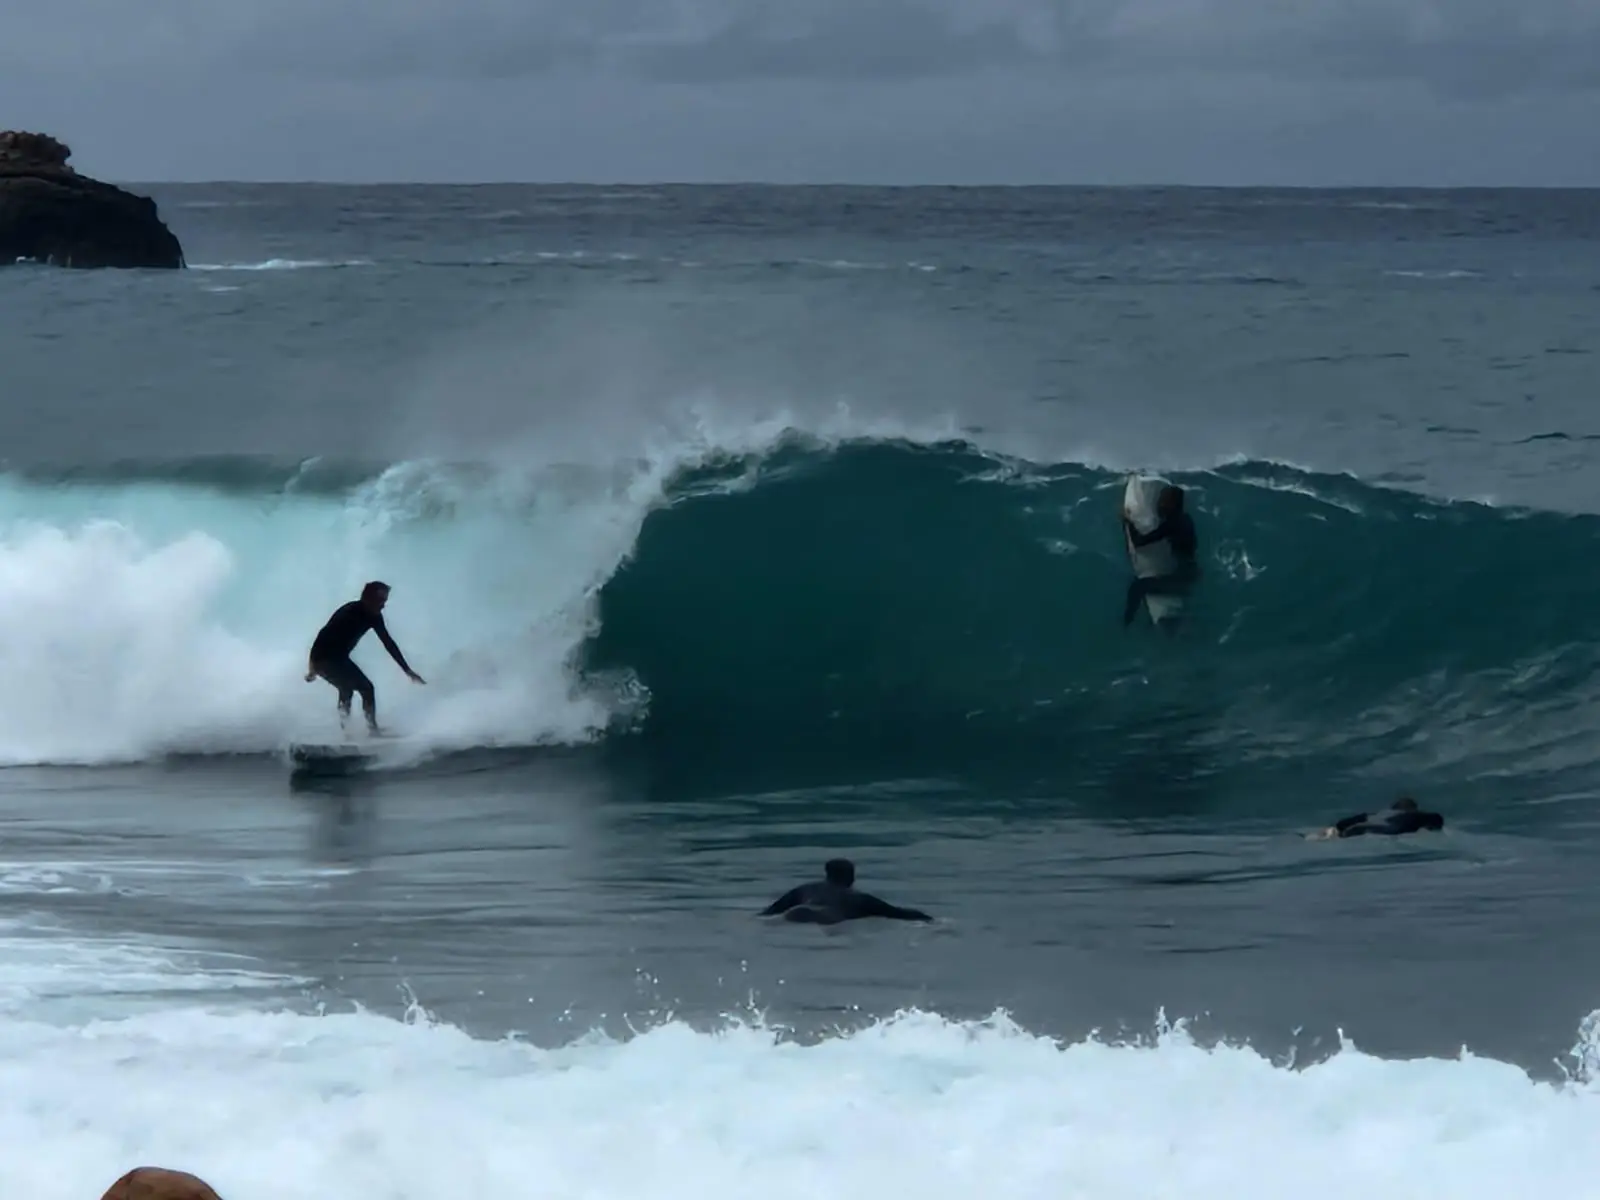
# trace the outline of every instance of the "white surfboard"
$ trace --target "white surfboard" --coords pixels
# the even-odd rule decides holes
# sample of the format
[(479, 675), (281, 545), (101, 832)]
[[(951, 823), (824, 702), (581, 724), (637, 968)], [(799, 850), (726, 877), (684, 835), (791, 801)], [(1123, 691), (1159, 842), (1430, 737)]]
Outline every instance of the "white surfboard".
[[(1123, 504), (1132, 524), (1142, 533), (1148, 533), (1159, 524), (1156, 505), (1158, 496), (1167, 481), (1161, 478), (1130, 475), (1125, 484)], [(1148, 546), (1136, 548), (1124, 529), (1126, 548), (1131, 566), (1136, 576), (1143, 578), (1171, 574), (1177, 566), (1173, 552), (1166, 539)], [(1176, 619), (1182, 615), (1185, 602), (1181, 595), (1148, 595), (1143, 600), (1153, 623)]]

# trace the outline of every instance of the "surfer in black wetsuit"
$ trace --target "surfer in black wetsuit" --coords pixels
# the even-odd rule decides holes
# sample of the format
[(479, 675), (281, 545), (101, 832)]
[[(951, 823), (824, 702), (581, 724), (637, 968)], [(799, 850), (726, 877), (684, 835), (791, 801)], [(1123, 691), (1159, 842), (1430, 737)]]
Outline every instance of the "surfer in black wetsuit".
[(850, 860), (835, 857), (824, 864), (824, 880), (799, 885), (783, 895), (762, 911), (761, 916), (782, 915), (785, 920), (801, 923), (830, 924), (871, 917), (908, 921), (931, 922), (934, 918), (919, 910), (892, 905), (875, 896), (854, 889), (855, 868)]
[(426, 683), (409, 665), (387, 630), (382, 614), (390, 593), (389, 585), (380, 581), (366, 583), (360, 599), (343, 604), (333, 613), (314, 639), (308, 658), (307, 683), (321, 676), (338, 690), (338, 709), (342, 726), (348, 718), (353, 695), (359, 692), (370, 733), (378, 734), (374, 684), (349, 656), (367, 631), (374, 631), (386, 649), (408, 678), (418, 684)]
[(1408, 796), (1396, 800), (1389, 811), (1374, 820), (1369, 813), (1361, 813), (1345, 818), (1313, 835), (1319, 839), (1346, 838), (1372, 834), (1377, 835), (1400, 836), (1425, 830), (1438, 831), (1443, 828), (1444, 820), (1441, 814), (1419, 810), (1415, 800)]
[(1198, 576), (1197, 550), (1198, 542), (1195, 525), (1185, 510), (1185, 493), (1177, 485), (1167, 485), (1159, 492), (1157, 511), (1160, 521), (1156, 528), (1147, 533), (1140, 533), (1124, 510), (1123, 517), (1129, 539), (1136, 549), (1167, 539), (1176, 561), (1175, 571), (1165, 576), (1135, 577), (1128, 586), (1123, 622), (1126, 627), (1135, 619), (1140, 604), (1147, 595), (1186, 594)]

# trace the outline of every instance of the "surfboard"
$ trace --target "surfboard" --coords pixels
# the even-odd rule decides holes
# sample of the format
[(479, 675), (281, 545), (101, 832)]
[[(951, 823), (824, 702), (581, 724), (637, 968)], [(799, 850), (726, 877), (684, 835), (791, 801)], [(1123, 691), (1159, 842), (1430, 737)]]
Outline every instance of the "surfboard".
[(290, 756), (296, 761), (318, 761), (334, 759), (346, 760), (371, 757), (374, 749), (368, 745), (352, 742), (294, 742), (289, 745)]
[(288, 747), (289, 759), (298, 770), (347, 770), (361, 768), (402, 756), (404, 743), (397, 735), (384, 733), (375, 737), (325, 742), (299, 741), (291, 742)]
[(352, 742), (294, 742), (288, 746), (288, 755), (292, 769), (297, 773), (343, 773), (363, 770), (376, 762), (375, 748)]
[[(1168, 482), (1158, 477), (1130, 475), (1125, 484), (1123, 504), (1131, 523), (1142, 533), (1148, 533), (1159, 524), (1156, 506), (1160, 491)], [(1135, 547), (1124, 528), (1124, 539), (1129, 561), (1135, 575), (1142, 578), (1170, 574), (1177, 564), (1170, 546), (1165, 540), (1145, 547)], [(1184, 612), (1184, 597), (1175, 595), (1147, 595), (1143, 601), (1153, 623), (1175, 620)]]

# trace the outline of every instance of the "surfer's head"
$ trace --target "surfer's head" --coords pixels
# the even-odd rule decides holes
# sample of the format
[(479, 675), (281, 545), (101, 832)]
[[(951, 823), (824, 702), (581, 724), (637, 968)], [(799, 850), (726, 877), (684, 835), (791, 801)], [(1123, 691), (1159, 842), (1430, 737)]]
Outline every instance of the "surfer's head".
[(385, 607), (390, 591), (389, 585), (381, 581), (370, 581), (364, 587), (361, 594), (361, 601), (370, 611), (379, 612)]
[(1394, 810), (1402, 812), (1416, 812), (1418, 808), (1417, 803), (1411, 796), (1402, 796), (1393, 802), (1392, 807)]
[(1157, 506), (1158, 513), (1163, 516), (1168, 517), (1176, 515), (1184, 510), (1185, 497), (1182, 488), (1175, 485), (1166, 485), (1161, 490), (1158, 497)]
[(824, 865), (825, 878), (831, 883), (844, 887), (852, 887), (855, 876), (855, 868), (850, 860), (842, 858), (835, 858), (827, 861)]

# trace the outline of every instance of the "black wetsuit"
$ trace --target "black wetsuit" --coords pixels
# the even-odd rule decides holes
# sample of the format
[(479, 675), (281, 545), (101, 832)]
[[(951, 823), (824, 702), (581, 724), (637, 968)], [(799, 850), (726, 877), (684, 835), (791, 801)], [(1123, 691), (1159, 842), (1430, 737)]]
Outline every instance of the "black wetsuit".
[(1148, 533), (1141, 533), (1130, 524), (1127, 531), (1132, 545), (1137, 548), (1148, 546), (1164, 539), (1168, 540), (1177, 561), (1176, 570), (1168, 576), (1136, 577), (1128, 585), (1123, 624), (1131, 624), (1136, 617), (1139, 604), (1148, 595), (1174, 594), (1186, 591), (1198, 575), (1197, 555), (1198, 539), (1194, 523), (1187, 513), (1180, 512), (1176, 516), (1163, 519), (1159, 525)]
[(930, 922), (934, 918), (919, 910), (895, 906), (875, 896), (825, 879), (797, 886), (773, 902), (760, 915), (764, 916), (783, 915), (785, 920), (802, 923), (833, 924), (848, 920), (876, 917), (906, 921)]
[(343, 604), (333, 613), (314, 639), (309, 656), (310, 662), (315, 672), (338, 689), (340, 712), (348, 712), (353, 694), (360, 694), (369, 722), (375, 720), (375, 692), (372, 682), (350, 657), (355, 647), (368, 631), (375, 632), (388, 652), (408, 675), (412, 673), (401, 652), (388, 632), (380, 612), (374, 612), (359, 600)]
[(1333, 827), (1339, 838), (1362, 836), (1368, 834), (1396, 836), (1427, 830), (1441, 830), (1444, 822), (1441, 814), (1414, 810), (1392, 810), (1382, 814), (1378, 820), (1371, 820), (1369, 813), (1362, 813), (1339, 820)]

